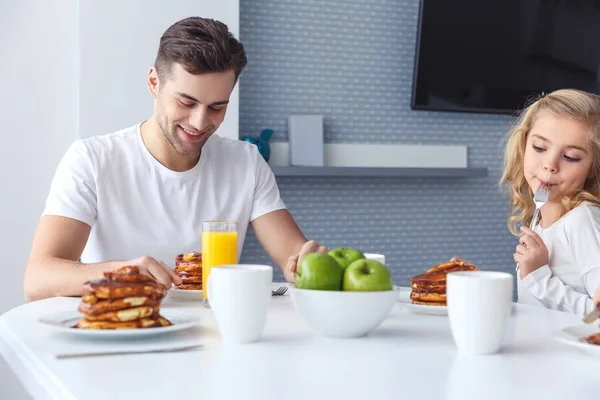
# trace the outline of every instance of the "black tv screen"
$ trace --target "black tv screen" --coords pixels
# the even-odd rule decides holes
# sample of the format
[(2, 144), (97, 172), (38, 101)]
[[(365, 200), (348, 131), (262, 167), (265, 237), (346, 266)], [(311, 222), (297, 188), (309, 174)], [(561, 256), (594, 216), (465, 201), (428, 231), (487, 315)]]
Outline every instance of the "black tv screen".
[(522, 108), (528, 99), (562, 88), (573, 88), (600, 94), (600, 0), (421, 0), (413, 86), (412, 109), (501, 113), (513, 113)]

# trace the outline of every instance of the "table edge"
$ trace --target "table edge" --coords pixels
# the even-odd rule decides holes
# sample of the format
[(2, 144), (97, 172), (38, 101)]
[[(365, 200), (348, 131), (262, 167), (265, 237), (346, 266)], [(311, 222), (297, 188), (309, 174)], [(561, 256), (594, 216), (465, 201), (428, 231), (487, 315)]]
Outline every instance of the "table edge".
[(12, 310), (0, 316), (0, 352), (27, 392), (35, 399), (77, 400), (72, 393), (69, 392), (64, 385), (57, 381), (53, 374), (48, 370), (44, 363), (37, 361), (39, 357), (32, 356), (31, 352), (10, 330), (6, 321), (8, 313), (10, 315)]

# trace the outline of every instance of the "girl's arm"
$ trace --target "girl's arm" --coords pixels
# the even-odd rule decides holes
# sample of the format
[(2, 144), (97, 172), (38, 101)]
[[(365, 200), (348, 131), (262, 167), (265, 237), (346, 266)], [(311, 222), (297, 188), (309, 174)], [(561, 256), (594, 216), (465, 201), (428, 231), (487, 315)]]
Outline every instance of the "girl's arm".
[[(564, 284), (558, 277), (554, 276), (548, 264), (532, 272), (522, 280), (524, 287), (547, 308), (563, 311), (570, 312), (581, 317), (592, 311), (596, 306), (590, 295), (576, 291), (573, 287)], [(597, 268), (593, 273), (593, 278), (600, 286), (600, 269)]]
[(593, 301), (597, 308), (598, 307), (600, 306), (600, 286), (599, 286), (594, 295), (593, 300)]

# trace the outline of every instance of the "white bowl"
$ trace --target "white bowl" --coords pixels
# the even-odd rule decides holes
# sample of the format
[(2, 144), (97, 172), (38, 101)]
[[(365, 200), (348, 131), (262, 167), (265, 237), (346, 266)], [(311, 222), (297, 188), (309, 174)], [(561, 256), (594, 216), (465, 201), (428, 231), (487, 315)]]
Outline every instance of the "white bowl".
[(376, 328), (387, 318), (396, 302), (398, 295), (397, 287), (390, 291), (370, 292), (326, 291), (300, 289), (291, 287), (291, 296), (295, 307), (313, 329), (325, 337), (344, 338), (360, 337), (365, 335)]

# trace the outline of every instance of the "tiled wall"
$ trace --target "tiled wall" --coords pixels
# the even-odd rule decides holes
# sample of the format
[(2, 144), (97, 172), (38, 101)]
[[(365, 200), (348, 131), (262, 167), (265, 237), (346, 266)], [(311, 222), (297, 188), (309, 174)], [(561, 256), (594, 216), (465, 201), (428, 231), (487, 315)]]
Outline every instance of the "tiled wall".
[[(240, 35), (250, 61), (240, 81), (240, 134), (257, 135), (264, 127), (275, 130), (273, 141), (287, 141), (286, 117), (293, 114), (310, 113), (324, 114), (325, 123), (325, 142), (330, 143), (460, 144), (469, 146), (469, 166), (489, 168), (486, 178), (326, 178), (292, 177), (278, 178), (281, 194), (290, 211), (307, 237), (316, 239), (331, 248), (345, 246), (358, 248), (366, 252), (384, 252), (396, 283), (405, 285), (409, 277), (456, 255), (469, 259), (483, 269), (514, 271), (513, 252), (516, 241), (506, 229), (507, 199), (501, 195), (497, 183), (501, 173), (502, 155), (501, 141), (513, 117), (498, 115), (411, 111), (410, 102), (419, 0), (241, 0)], [(249, 233), (242, 257), (243, 262), (271, 263), (255, 237)]]

